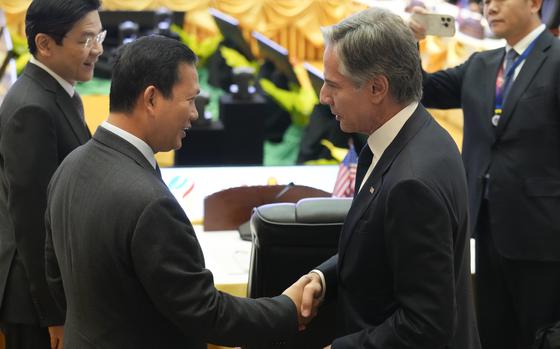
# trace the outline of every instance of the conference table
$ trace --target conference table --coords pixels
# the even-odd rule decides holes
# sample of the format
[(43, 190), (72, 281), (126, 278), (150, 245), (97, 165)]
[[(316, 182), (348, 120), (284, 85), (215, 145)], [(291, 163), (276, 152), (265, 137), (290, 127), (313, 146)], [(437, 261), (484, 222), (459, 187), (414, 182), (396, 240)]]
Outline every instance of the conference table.
[(247, 292), (248, 275), (250, 263), (250, 256), (252, 244), (250, 241), (242, 240), (236, 230), (222, 231), (203, 231), (202, 225), (195, 225), (195, 231), (203, 252), (205, 260), (206, 268), (212, 271), (216, 288), (222, 291), (233, 295), (245, 297)]

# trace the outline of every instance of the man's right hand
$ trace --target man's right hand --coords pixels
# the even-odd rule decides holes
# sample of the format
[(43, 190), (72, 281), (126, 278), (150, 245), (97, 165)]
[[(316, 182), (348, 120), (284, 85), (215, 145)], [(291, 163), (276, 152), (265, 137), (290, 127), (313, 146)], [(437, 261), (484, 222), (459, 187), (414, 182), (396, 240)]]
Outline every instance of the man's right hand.
[(410, 19), (408, 21), (408, 25), (411, 30), (413, 33), (417, 41), (419, 41), (425, 39), (426, 35), (426, 29), (422, 24), (415, 21), (413, 16), (412, 15), (415, 13), (428, 13), (428, 12), (425, 8), (418, 6), (414, 6), (411, 10), (411, 15)]

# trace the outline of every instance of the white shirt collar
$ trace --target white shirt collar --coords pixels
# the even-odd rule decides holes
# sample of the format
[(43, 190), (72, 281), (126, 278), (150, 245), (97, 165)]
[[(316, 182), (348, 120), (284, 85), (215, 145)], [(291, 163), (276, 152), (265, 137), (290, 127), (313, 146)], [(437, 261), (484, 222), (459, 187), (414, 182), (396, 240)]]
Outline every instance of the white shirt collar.
[(39, 67), (44, 70), (56, 80), (64, 89), (69, 95), (71, 97), (73, 97), (75, 92), (74, 86), (64, 79), (57, 74), (45, 65), (32, 56), (29, 62)]
[(122, 138), (130, 143), (141, 152), (155, 170), (156, 166), (156, 161), (154, 153), (150, 146), (145, 142), (141, 139), (130, 133), (106, 121), (101, 124), (102, 127), (111, 132)]
[[(521, 55), (528, 47), (540, 34), (546, 30), (546, 25), (542, 24), (536, 28), (527, 35), (516, 44), (513, 47), (518, 55)], [(512, 46), (506, 44), (506, 52), (508, 52), (512, 47)]]
[(369, 136), (367, 142), (371, 150), (374, 155), (375, 159), (380, 159), (383, 153), (392, 142), (404, 125), (414, 112), (419, 104), (416, 100), (404, 108)]

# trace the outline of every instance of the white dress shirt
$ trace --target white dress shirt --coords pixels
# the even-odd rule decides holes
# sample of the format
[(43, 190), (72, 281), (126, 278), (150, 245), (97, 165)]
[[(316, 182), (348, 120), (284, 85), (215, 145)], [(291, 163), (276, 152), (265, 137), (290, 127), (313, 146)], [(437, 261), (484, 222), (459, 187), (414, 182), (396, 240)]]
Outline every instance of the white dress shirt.
[(64, 79), (57, 74), (45, 65), (36, 59), (32, 56), (29, 62), (39, 67), (44, 70), (56, 80), (63, 88), (69, 95), (71, 97), (73, 97), (75, 93), (75, 89), (74, 86)]
[(156, 167), (156, 161), (154, 153), (151, 147), (145, 142), (143, 140), (128, 132), (106, 121), (104, 121), (100, 126), (122, 138), (131, 144), (142, 153), (142, 154), (148, 161), (155, 170)]
[(418, 102), (413, 102), (405, 107), (370, 135), (367, 140), (367, 143), (373, 155), (372, 161), (361, 183), (360, 191), (364, 184), (371, 174), (375, 166), (388, 146), (391, 144), (399, 132), (418, 106)]
[[(512, 47), (512, 46), (506, 44), (506, 54), (513, 48), (519, 56), (529, 47), (529, 46), (540, 34), (546, 30), (546, 25), (542, 24), (536, 28)], [(517, 66), (514, 72), (513, 80), (515, 80), (525, 62), (525, 59)], [(505, 71), (505, 59), (502, 65)]]

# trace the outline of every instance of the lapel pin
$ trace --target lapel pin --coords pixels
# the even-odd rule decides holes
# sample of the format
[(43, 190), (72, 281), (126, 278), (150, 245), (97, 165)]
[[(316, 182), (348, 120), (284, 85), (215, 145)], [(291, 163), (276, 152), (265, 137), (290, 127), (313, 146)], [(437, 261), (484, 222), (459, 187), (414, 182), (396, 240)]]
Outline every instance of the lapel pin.
[(375, 189), (372, 185), (369, 189), (369, 191), (372, 195), (374, 193)]
[(500, 119), (500, 114), (498, 114), (494, 115), (491, 119), (491, 122), (494, 127), (497, 127)]

